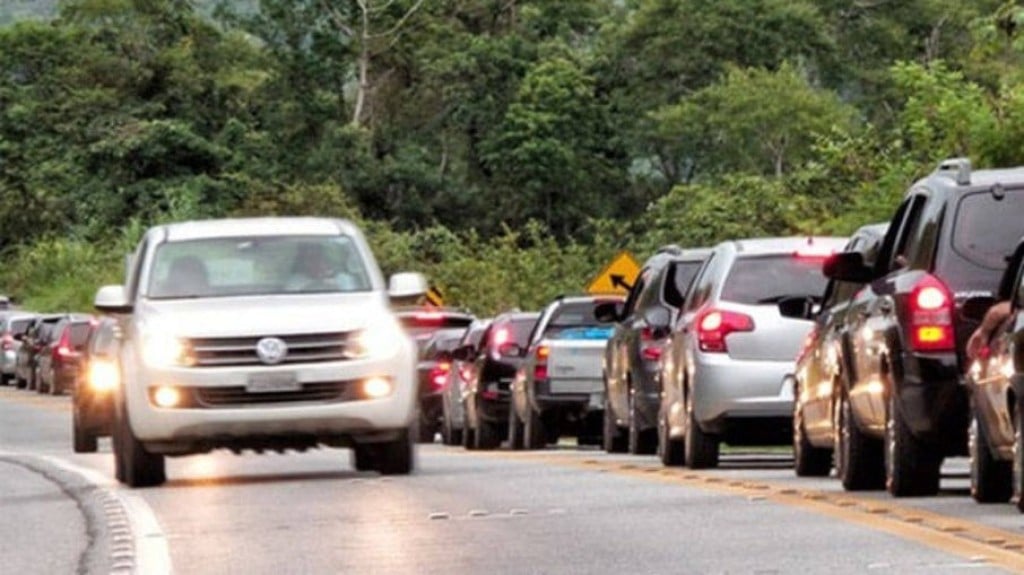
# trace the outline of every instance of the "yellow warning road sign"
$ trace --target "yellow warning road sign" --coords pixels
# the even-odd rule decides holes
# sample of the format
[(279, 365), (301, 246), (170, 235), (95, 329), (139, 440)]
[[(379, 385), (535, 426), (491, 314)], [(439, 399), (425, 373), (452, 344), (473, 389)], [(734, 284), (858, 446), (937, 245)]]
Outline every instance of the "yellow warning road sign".
[(444, 298), (442, 293), (439, 288), (435, 286), (431, 286), (428, 290), (425, 295), (426, 301), (431, 305), (438, 307), (444, 307)]
[(590, 282), (586, 291), (591, 294), (627, 294), (634, 283), (640, 271), (640, 267), (628, 251), (622, 251)]

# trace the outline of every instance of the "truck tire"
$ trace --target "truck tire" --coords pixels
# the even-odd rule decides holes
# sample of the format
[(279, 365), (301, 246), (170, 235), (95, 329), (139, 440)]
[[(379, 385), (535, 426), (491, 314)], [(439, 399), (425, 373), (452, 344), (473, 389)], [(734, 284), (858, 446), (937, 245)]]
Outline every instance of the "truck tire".
[(372, 471), (376, 469), (375, 453), (374, 453), (371, 445), (367, 444), (355, 444), (352, 449), (352, 465), (356, 471), (364, 472), (367, 471)]
[(147, 451), (142, 443), (135, 437), (130, 424), (130, 417), (123, 402), (118, 409), (114, 424), (114, 433), (118, 435), (117, 450), (114, 455), (119, 458), (124, 483), (133, 488), (158, 486), (166, 482), (165, 457), (160, 454), (154, 454)]
[(76, 453), (95, 453), (98, 449), (98, 441), (97, 436), (85, 430), (83, 424), (80, 419), (79, 409), (76, 405), (73, 409), (72, 427), (73, 435), (73, 451)]
[(608, 453), (624, 453), (627, 449), (627, 439), (617, 424), (609, 402), (606, 395), (604, 402), (602, 434), (603, 449)]
[(686, 434), (684, 446), (686, 465), (692, 469), (714, 468), (718, 466), (720, 447), (718, 438), (713, 435), (705, 433), (700, 427), (693, 413), (692, 395), (688, 392), (685, 399), (686, 427)]
[(374, 444), (370, 446), (374, 454), (375, 469), (383, 475), (408, 475), (413, 471), (415, 464), (415, 450), (412, 438), (412, 431), (409, 427), (401, 429), (397, 438), (391, 441)]
[(939, 488), (941, 459), (933, 449), (913, 436), (897, 406), (895, 389), (890, 386), (886, 417), (885, 440), (885, 452), (886, 488), (889, 493), (896, 497), (937, 495)]
[(646, 455), (655, 454), (657, 447), (657, 431), (653, 429), (640, 429), (639, 424), (639, 417), (634, 396), (633, 390), (631, 390), (629, 396), (629, 420), (627, 443), (628, 452), (633, 455)]
[[(815, 446), (811, 444), (806, 435), (799, 401), (794, 401), (794, 410), (792, 423), (793, 431), (794, 469), (797, 477), (824, 477), (829, 475), (832, 465), (832, 450)], [(800, 395), (794, 391), (794, 398)]]
[(841, 393), (838, 399), (839, 404), (836, 409), (834, 430), (836, 446), (835, 450), (837, 474), (845, 491), (879, 490), (885, 488), (885, 473), (883, 443), (864, 434), (853, 419), (850, 403), (845, 393)]
[(1002, 461), (995, 458), (992, 453), (985, 428), (972, 405), (972, 417), (969, 433), (968, 445), (970, 457), (970, 488), (972, 498), (979, 503), (1007, 503), (1013, 494), (1013, 476), (1012, 461)]

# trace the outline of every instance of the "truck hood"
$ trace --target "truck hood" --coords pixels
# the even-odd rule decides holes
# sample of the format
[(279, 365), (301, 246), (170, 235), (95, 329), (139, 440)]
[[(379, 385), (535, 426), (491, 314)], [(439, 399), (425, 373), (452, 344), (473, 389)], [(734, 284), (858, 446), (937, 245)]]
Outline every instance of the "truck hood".
[(371, 322), (378, 322), (393, 317), (383, 297), (378, 293), (359, 293), (355, 294), (328, 294), (190, 299), (183, 300), (143, 301), (137, 307), (134, 315), (143, 322), (146, 329), (154, 329), (180, 337), (199, 338), (345, 332), (363, 328)]

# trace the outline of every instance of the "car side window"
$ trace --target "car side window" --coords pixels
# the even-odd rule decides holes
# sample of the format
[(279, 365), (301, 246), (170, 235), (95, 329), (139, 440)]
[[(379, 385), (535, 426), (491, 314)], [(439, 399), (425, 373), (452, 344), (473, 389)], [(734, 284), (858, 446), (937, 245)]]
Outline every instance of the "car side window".
[(644, 289), (650, 274), (649, 268), (641, 271), (634, 284), (631, 288), (623, 308), (622, 317), (631, 317), (634, 313), (640, 296)]
[(909, 250), (912, 246), (910, 241), (916, 234), (926, 202), (926, 196), (915, 195), (909, 201), (909, 205), (905, 217), (900, 225), (892, 254), (888, 262), (887, 272), (891, 272), (906, 266), (909, 262), (912, 255)]

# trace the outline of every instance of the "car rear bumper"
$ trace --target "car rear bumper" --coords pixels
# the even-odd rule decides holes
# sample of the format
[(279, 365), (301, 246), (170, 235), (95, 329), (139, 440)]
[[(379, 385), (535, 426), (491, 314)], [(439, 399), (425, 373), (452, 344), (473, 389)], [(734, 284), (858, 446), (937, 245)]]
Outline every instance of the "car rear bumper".
[(904, 421), (915, 436), (926, 441), (943, 444), (946, 454), (958, 454), (966, 452), (967, 427), (969, 422), (969, 400), (965, 386), (961, 385), (959, 364), (953, 354), (929, 355), (906, 353), (903, 357), (902, 365), (905, 371), (897, 378), (898, 406)]
[(791, 418), (793, 404), (792, 389), (783, 383), (785, 376), (793, 370), (793, 361), (747, 361), (731, 359), (725, 354), (698, 353), (695, 358), (692, 385), (695, 418), (703, 430), (713, 433), (722, 433), (725, 428), (725, 420), (731, 418)]

